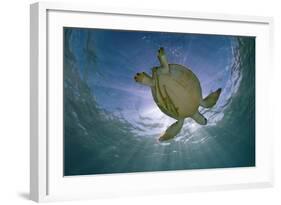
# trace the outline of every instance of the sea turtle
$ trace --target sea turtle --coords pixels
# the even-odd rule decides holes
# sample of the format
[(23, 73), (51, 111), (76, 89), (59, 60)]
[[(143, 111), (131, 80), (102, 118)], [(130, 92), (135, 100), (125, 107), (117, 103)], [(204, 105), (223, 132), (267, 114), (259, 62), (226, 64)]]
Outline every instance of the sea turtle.
[(168, 64), (166, 56), (164, 52), (164, 48), (161, 47), (158, 51), (158, 58), (161, 66), (152, 68), (152, 77), (144, 72), (135, 74), (134, 80), (137, 82), (150, 87), (151, 89), (154, 100), (162, 112), (171, 117), (177, 120), (175, 123), (168, 127), (164, 134), (158, 138), (160, 142), (174, 138), (180, 131), (184, 123), (184, 119), (189, 117), (201, 125), (207, 125), (207, 120), (198, 110), (199, 106), (206, 108), (211, 108), (216, 104), (221, 92), (221, 88), (217, 89), (216, 91), (209, 94), (206, 98), (202, 99), (202, 92), (199, 80), (191, 70), (179, 64)]

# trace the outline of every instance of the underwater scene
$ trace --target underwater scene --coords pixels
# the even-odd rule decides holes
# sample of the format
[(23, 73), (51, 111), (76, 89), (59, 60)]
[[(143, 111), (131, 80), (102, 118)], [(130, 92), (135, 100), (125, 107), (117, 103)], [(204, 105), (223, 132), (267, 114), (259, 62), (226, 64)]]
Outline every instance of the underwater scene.
[(63, 78), (64, 154), (64, 176), (123, 173), (180, 170), (244, 167), (250, 167), (255, 166), (255, 37), (178, 33), (138, 31), (112, 30), (85, 28), (75, 28), (65, 27), (63, 31), (64, 42), (63, 61)]

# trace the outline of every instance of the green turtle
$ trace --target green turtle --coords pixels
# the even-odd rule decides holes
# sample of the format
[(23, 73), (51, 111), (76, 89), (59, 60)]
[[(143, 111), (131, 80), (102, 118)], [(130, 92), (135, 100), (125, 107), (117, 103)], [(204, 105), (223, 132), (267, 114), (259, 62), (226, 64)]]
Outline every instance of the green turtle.
[(202, 99), (202, 92), (200, 82), (194, 73), (189, 69), (181, 65), (175, 64), (169, 64), (165, 55), (164, 48), (161, 47), (158, 51), (158, 58), (160, 62), (160, 66), (152, 68), (152, 77), (144, 72), (135, 74), (134, 80), (137, 82), (150, 87), (152, 92), (153, 98), (160, 110), (167, 115), (177, 120), (175, 123), (168, 127), (164, 134), (159, 137), (159, 141), (165, 141), (174, 138), (180, 131), (184, 123), (184, 119), (189, 117), (202, 126), (207, 124), (207, 120), (198, 110), (199, 106), (206, 108), (211, 108), (216, 104), (221, 92), (221, 88), (217, 89), (216, 91), (209, 94), (206, 98)]

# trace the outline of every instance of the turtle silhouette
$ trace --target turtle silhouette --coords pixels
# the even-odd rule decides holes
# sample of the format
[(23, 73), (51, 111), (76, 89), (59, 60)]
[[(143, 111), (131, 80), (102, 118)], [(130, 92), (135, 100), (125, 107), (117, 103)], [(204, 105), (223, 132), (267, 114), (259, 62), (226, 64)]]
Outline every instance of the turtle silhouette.
[(137, 82), (150, 87), (152, 92), (153, 98), (160, 110), (167, 115), (177, 120), (177, 121), (168, 127), (165, 132), (159, 137), (159, 141), (165, 141), (174, 138), (180, 131), (184, 123), (184, 119), (189, 117), (202, 126), (207, 124), (207, 120), (198, 110), (199, 106), (206, 108), (211, 108), (216, 104), (221, 92), (221, 88), (217, 89), (216, 91), (209, 94), (206, 98), (202, 99), (202, 91), (199, 79), (196, 76), (190, 69), (178, 64), (169, 64), (165, 55), (164, 48), (161, 47), (158, 51), (158, 55), (157, 56), (160, 62), (160, 66), (152, 68), (152, 77), (144, 72), (135, 74), (134, 80)]

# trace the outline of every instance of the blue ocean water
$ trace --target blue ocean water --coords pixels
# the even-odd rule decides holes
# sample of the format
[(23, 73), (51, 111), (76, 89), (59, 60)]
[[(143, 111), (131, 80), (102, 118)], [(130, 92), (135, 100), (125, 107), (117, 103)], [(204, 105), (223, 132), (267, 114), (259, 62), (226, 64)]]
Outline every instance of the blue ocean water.
[[(251, 37), (154, 32), (108, 30), (96, 29), (64, 28), (64, 176), (75, 175), (158, 171), (255, 166), (255, 38)], [(159, 65), (157, 57), (157, 51), (160, 47), (164, 47), (169, 62), (183, 65), (192, 69), (201, 82), (203, 97), (221, 87), (222, 93), (216, 105), (210, 109), (200, 108), (200, 112), (208, 119), (208, 124), (204, 126), (198, 125), (191, 119), (186, 119), (182, 130), (174, 139), (160, 143), (156, 140), (175, 120), (162, 113), (153, 100), (150, 88), (137, 84), (134, 80), (134, 74), (144, 71), (150, 74), (152, 67)]]

